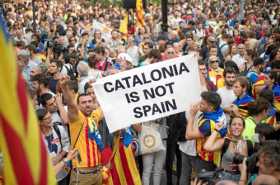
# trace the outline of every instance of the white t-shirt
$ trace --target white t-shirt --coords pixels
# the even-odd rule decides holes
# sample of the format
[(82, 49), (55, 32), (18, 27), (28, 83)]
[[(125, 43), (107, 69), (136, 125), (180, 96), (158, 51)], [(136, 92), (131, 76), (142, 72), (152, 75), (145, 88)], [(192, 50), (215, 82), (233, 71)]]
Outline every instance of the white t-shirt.
[[(235, 95), (233, 91), (233, 89), (229, 89), (225, 87), (221, 87), (223, 88), (218, 89), (217, 93), (220, 95), (222, 101), (221, 103), (221, 107), (224, 108), (229, 107), (237, 97)], [(225, 113), (226, 115), (227, 122), (229, 121), (230, 117), (231, 116)]]
[[(70, 147), (70, 142), (68, 134), (63, 127), (64, 126), (57, 125), (57, 127), (59, 130), (61, 137), (61, 139), (59, 139), (59, 137), (57, 133), (53, 127), (52, 130), (49, 135), (44, 137), (45, 146), (47, 147), (48, 152), (51, 157), (55, 157), (56, 156), (64, 150), (64, 151), (68, 152)], [(56, 174), (56, 178), (58, 182), (59, 181), (65, 178), (70, 171), (70, 165), (68, 168), (64, 168)]]
[(240, 70), (240, 67), (244, 65), (245, 61), (245, 59), (239, 54), (237, 54), (232, 57), (232, 61), (234, 61), (237, 65)]

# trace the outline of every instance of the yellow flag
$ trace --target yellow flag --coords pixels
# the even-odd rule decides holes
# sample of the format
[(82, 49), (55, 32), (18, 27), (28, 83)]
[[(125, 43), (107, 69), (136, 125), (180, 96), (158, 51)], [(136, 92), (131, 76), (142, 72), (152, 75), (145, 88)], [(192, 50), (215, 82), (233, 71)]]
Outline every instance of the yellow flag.
[(127, 34), (128, 32), (128, 14), (126, 13), (123, 18), (124, 19), (120, 22), (120, 26), (119, 31), (124, 34)]
[(4, 163), (4, 180), (6, 185), (54, 185), (56, 182), (54, 171), (49, 160), (45, 145), (42, 139), (32, 104), (26, 92), (25, 83), (17, 68), (15, 55), (12, 43), (10, 39), (4, 19), (0, 13), (0, 85), (0, 137), (0, 148), (3, 153)]

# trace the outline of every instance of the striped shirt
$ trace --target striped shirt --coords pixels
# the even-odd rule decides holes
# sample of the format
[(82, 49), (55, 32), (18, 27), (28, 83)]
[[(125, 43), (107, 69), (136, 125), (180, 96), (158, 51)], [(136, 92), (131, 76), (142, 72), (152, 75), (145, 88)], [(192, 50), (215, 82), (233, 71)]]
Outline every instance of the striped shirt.
[[(77, 159), (73, 159), (72, 162), (74, 168), (81, 167), (94, 167), (101, 164), (101, 154), (95, 141), (91, 139), (89, 139), (88, 134), (89, 128), (89, 124), (98, 124), (98, 123), (102, 118), (102, 113), (100, 108), (92, 112), (91, 116), (88, 117), (84, 116), (80, 111), (79, 113), (79, 117), (76, 121), (72, 122), (70, 122), (70, 132), (72, 144), (71, 144), (73, 148), (76, 140), (77, 140), (75, 147), (79, 151), (81, 160), (80, 163)], [(80, 130), (81, 128), (82, 128), (81, 133)]]

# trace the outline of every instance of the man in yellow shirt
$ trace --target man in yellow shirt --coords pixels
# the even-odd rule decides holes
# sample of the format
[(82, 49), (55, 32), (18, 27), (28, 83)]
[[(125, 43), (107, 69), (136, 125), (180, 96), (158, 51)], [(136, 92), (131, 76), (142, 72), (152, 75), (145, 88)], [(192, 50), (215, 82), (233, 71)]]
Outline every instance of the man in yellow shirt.
[(71, 146), (76, 149), (78, 149), (79, 154), (77, 159), (72, 160), (73, 169), (71, 175), (70, 185), (78, 184), (81, 185), (102, 185), (101, 162), (101, 151), (104, 147), (102, 143), (100, 134), (98, 130), (98, 125), (99, 121), (103, 118), (103, 114), (100, 108), (94, 110), (94, 101), (92, 97), (88, 94), (82, 94), (78, 95), (76, 104), (75, 100), (74, 95), (67, 84), (69, 77), (63, 77), (60, 81), (60, 86), (61, 84), (63, 94), (68, 106), (68, 112), (69, 124), (71, 140)]

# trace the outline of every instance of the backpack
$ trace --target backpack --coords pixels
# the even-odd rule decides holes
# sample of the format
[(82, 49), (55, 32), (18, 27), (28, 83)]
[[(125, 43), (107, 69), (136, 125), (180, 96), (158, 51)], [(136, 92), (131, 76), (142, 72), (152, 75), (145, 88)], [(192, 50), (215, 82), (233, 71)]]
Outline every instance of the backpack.
[(71, 80), (75, 80), (76, 78), (76, 73), (73, 68), (72, 65), (69, 64), (68, 66), (67, 64), (65, 65), (64, 66), (67, 72), (67, 74), (70, 78)]
[[(246, 140), (248, 153), (248, 156), (251, 156), (254, 152), (254, 150), (252, 142), (250, 140)], [(230, 142), (231, 141), (227, 138), (225, 138), (224, 144), (222, 148), (222, 154), (221, 156), (225, 155), (224, 154), (227, 150), (229, 146)]]
[(53, 128), (57, 135), (58, 136), (61, 147), (62, 149), (63, 147), (62, 142), (62, 138), (59, 127), (57, 127), (62, 125), (62, 123), (58, 122), (54, 122), (53, 124)]

